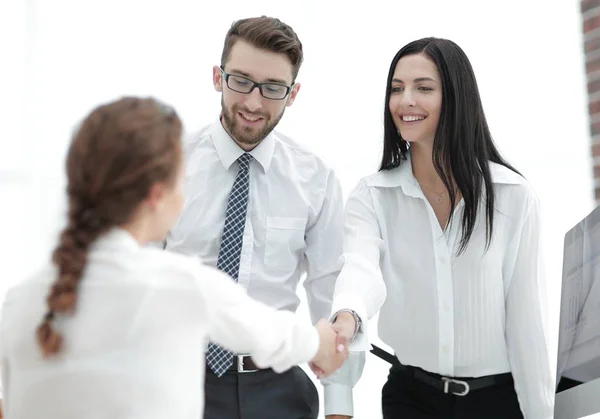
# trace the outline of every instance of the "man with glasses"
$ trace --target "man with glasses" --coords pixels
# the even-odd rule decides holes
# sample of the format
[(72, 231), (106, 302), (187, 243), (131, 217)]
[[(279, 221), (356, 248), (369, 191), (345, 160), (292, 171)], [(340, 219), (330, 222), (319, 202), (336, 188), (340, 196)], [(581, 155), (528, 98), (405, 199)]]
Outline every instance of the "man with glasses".
[[(279, 309), (295, 311), (300, 303), (295, 289), (303, 275), (312, 321), (329, 317), (335, 282), (341, 268), (342, 240), (342, 197), (340, 185), (333, 172), (317, 157), (292, 140), (274, 130), (288, 106), (292, 105), (301, 86), (295, 81), (303, 59), (302, 45), (292, 28), (279, 20), (265, 16), (236, 21), (227, 33), (220, 65), (213, 68), (213, 82), (216, 90), (222, 94), (220, 119), (202, 130), (186, 145), (186, 201), (181, 217), (164, 244), (166, 249), (196, 255), (206, 263), (222, 269), (243, 286), (252, 297)], [(317, 419), (319, 407), (318, 393), (311, 379), (298, 366), (280, 375), (269, 369), (261, 370), (245, 354), (233, 354), (209, 342), (206, 356), (205, 419)], [(337, 373), (323, 379), (325, 414), (328, 419), (348, 418), (353, 416), (352, 388), (362, 373), (364, 354), (353, 353)], [(337, 313), (333, 327), (345, 340), (360, 329), (360, 321), (353, 312)]]

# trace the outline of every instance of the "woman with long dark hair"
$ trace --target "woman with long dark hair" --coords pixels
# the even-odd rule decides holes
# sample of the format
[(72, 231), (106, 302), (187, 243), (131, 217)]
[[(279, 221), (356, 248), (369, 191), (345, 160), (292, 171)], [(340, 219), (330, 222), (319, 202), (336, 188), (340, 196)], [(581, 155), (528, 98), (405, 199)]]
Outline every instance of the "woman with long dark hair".
[(202, 417), (206, 343), (210, 340), (238, 353), (252, 355), (245, 362), (280, 371), (310, 360), (330, 372), (340, 366), (348, 352), (335, 349), (335, 335), (327, 321), (320, 321), (315, 329), (289, 312), (279, 312), (248, 297), (241, 287), (219, 270), (202, 266), (197, 259), (145, 247), (145, 243), (162, 240), (180, 213), (183, 201), (182, 124), (173, 109), (153, 99), (125, 98), (95, 108), (83, 122), (72, 140), (66, 161), (69, 205), (68, 221), (48, 267), (11, 290), (5, 300), (0, 328), (0, 342), (5, 417), (13, 419), (157, 418), (198, 419)]
[[(390, 373), (382, 393), (383, 418), (505, 418), (550, 419), (553, 414), (554, 383), (549, 356), (545, 282), (542, 266), (539, 203), (529, 183), (502, 157), (495, 146), (486, 121), (474, 73), (466, 54), (452, 41), (428, 37), (407, 44), (392, 59), (386, 87), (383, 155), (379, 172), (361, 180), (346, 203), (345, 265), (336, 285), (334, 310), (351, 309), (363, 320), (370, 318), (379, 310), (379, 335), (394, 351)], [(352, 345), (360, 345), (365, 336), (359, 332)]]

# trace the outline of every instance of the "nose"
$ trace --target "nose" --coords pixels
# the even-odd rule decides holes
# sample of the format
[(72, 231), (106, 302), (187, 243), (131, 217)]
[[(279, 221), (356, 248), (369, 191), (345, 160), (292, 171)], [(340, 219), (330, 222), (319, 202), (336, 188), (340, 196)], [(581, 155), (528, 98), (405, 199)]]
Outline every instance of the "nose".
[(245, 99), (244, 104), (250, 112), (254, 112), (258, 110), (262, 107), (262, 96), (258, 87), (255, 87), (251, 92), (245, 95)]
[(401, 101), (401, 105), (405, 107), (414, 107), (415, 105), (415, 101), (413, 97), (411, 92), (407, 89), (403, 93)]

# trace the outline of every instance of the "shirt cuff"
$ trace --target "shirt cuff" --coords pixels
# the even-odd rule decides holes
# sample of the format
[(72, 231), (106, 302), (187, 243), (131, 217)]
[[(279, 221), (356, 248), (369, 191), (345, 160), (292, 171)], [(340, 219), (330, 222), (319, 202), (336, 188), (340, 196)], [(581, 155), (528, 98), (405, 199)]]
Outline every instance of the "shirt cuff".
[(353, 395), (351, 386), (337, 383), (332, 383), (324, 385), (324, 412), (325, 416), (330, 415), (344, 415), (352, 417), (354, 416), (353, 407)]
[(367, 328), (368, 319), (367, 317), (365, 305), (361, 297), (354, 293), (341, 293), (335, 296), (332, 306), (332, 314), (330, 317), (330, 321), (342, 310), (349, 309), (355, 312), (361, 320), (361, 324), (357, 334), (349, 346), (349, 350), (352, 352), (356, 352), (369, 351), (371, 348), (368, 337)]

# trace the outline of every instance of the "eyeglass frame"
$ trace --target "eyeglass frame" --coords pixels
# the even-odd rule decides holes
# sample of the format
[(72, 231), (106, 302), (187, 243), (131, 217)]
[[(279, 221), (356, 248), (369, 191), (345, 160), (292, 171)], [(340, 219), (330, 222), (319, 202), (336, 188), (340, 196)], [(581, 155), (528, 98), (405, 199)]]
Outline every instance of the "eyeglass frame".
[[(225, 81), (225, 85), (230, 89), (238, 93), (245, 94), (249, 94), (253, 92), (257, 86), (261, 95), (263, 97), (270, 100), (281, 100), (286, 99), (292, 90), (295, 85), (295, 82), (290, 85), (286, 85), (281, 83), (273, 82), (264, 82), (260, 83), (253, 80), (247, 77), (240, 75), (232, 74), (225, 71), (221, 65), (219, 68)], [(278, 99), (265, 96), (262, 90), (262, 85), (274, 85), (284, 87), (288, 90), (283, 97)], [(248, 92), (241, 92), (230, 87), (228, 83), (228, 80), (230, 76), (238, 77), (248, 81), (253, 84)]]

